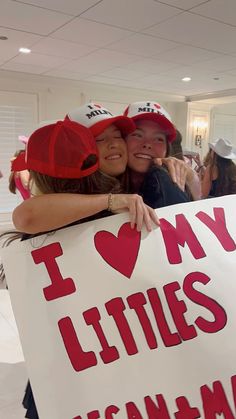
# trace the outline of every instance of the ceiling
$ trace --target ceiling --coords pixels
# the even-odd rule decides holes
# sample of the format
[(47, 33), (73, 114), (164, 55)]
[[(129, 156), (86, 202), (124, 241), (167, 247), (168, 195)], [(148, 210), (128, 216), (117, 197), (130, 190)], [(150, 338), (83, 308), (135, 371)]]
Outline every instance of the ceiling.
[[(7, 41), (0, 41), (0, 69), (55, 77), (114, 85), (189, 96), (236, 89), (236, 0), (100, 0), (1, 0), (0, 35), (8, 37)], [(31, 54), (22, 54), (17, 51), (21, 47), (31, 48)], [(193, 79), (188, 83), (181, 80), (186, 75)]]

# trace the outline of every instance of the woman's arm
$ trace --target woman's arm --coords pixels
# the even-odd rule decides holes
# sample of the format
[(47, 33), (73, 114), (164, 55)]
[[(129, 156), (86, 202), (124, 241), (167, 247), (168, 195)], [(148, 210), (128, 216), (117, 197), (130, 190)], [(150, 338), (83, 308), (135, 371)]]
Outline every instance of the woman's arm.
[(186, 180), (186, 184), (188, 187), (191, 193), (193, 200), (200, 200), (202, 196), (201, 189), (201, 182), (198, 173), (194, 170), (192, 168), (188, 167)]
[[(108, 194), (94, 195), (85, 195), (61, 193), (59, 194), (46, 194), (31, 198), (21, 203), (13, 212), (13, 222), (17, 230), (23, 232), (31, 234), (57, 229), (79, 220), (93, 215), (107, 209), (109, 204)], [(113, 194), (110, 203), (110, 208), (113, 212), (117, 212), (127, 209), (130, 214), (131, 227), (137, 225), (137, 229), (141, 230), (143, 223), (149, 232), (152, 228), (152, 222), (159, 226), (159, 221), (155, 211), (144, 204), (142, 199), (139, 195), (117, 194)]]

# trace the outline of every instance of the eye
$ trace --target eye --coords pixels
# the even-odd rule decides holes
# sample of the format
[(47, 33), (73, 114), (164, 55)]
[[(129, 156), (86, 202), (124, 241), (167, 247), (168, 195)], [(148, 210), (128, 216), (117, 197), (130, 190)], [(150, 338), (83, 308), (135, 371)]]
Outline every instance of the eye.
[(142, 138), (143, 136), (142, 132), (138, 131), (134, 131), (130, 136), (133, 138)]
[(122, 134), (121, 133), (118, 129), (114, 131), (113, 136), (115, 138), (122, 138)]
[(97, 138), (99, 137), (95, 138), (96, 143), (99, 143), (104, 141), (106, 139), (102, 138)]
[(165, 138), (161, 137), (158, 137), (154, 140), (158, 143), (165, 143)]

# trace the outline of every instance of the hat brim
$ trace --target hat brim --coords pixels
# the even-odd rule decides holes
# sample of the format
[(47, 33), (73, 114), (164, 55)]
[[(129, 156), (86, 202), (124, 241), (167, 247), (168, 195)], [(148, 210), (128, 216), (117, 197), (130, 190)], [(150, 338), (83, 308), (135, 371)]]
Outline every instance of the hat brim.
[(158, 123), (158, 124), (165, 132), (167, 137), (167, 141), (170, 143), (174, 141), (176, 137), (176, 131), (175, 127), (165, 116), (161, 114), (148, 112), (143, 112), (145, 113), (139, 113), (139, 114), (132, 117), (131, 117), (133, 121), (142, 120), (140, 119), (150, 120)]
[(14, 172), (26, 170), (28, 169), (27, 164), (27, 162), (25, 160), (25, 152), (22, 152), (12, 161), (11, 166), (11, 171), (15, 171)]
[(95, 137), (96, 137), (103, 133), (103, 131), (111, 125), (114, 124), (121, 132), (124, 137), (125, 137), (129, 134), (135, 130), (135, 125), (133, 121), (129, 118), (125, 116), (117, 116), (109, 118), (108, 118), (98, 122), (93, 125), (93, 126), (89, 128), (94, 136)]
[(218, 155), (223, 158), (228, 159), (234, 159), (232, 160), (236, 159), (236, 152), (230, 152), (229, 154), (225, 155), (217, 149), (217, 145), (216, 145), (213, 143), (209, 143), (209, 147)]

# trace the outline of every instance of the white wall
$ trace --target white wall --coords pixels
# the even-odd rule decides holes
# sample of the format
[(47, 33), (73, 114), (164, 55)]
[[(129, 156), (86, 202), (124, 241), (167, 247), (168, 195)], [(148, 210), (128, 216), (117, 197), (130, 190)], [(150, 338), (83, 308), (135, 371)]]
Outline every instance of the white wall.
[[(63, 118), (68, 111), (89, 101), (96, 101), (108, 106), (115, 113), (123, 112), (124, 109), (129, 103), (142, 100), (154, 100), (166, 106), (167, 110), (171, 113), (172, 106), (172, 102), (183, 102), (185, 97), (181, 96), (159, 93), (147, 90), (127, 88), (95, 83), (89, 83), (77, 81), (32, 75), (14, 72), (0, 71), (0, 91), (12, 91), (28, 93), (36, 93), (38, 96), (38, 121)], [(173, 120), (176, 115), (172, 115)]]
[(212, 111), (213, 113), (222, 114), (232, 115), (236, 116), (236, 102), (234, 102), (232, 103), (220, 104), (213, 107)]

